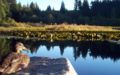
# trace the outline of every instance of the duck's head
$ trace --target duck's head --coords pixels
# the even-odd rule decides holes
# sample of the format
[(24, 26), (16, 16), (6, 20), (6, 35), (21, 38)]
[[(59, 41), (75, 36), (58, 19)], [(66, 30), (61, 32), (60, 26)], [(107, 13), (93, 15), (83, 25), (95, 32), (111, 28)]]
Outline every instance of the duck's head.
[(23, 50), (27, 50), (27, 49), (24, 45), (23, 43), (19, 42), (18, 43), (17, 42), (15, 46), (15, 50), (18, 54), (19, 53)]

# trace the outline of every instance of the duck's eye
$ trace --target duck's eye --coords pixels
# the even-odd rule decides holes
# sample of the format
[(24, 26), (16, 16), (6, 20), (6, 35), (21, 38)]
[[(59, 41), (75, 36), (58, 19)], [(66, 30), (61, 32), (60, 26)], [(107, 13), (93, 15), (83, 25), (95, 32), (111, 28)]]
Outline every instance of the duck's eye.
[(22, 44), (19, 45), (22, 46)]
[(23, 46), (24, 45), (20, 43), (19, 46)]

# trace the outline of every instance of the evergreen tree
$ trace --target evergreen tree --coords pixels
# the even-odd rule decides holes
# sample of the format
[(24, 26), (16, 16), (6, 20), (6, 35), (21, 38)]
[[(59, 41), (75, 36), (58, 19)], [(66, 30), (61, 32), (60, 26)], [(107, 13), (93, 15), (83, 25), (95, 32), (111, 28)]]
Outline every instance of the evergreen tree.
[(22, 6), (20, 3), (16, 3), (16, 0), (0, 0), (0, 21), (7, 18), (10, 13), (10, 17), (16, 20), (16, 21), (29, 22), (41, 22), (50, 24), (53, 23), (61, 23), (65, 22), (70, 23), (84, 24), (85, 23), (92, 24), (105, 25), (116, 24), (120, 24), (120, 0), (94, 0), (92, 1), (90, 7), (88, 1), (89, 0), (83, 0), (83, 2), (82, 4), (82, 0), (75, 0), (74, 9), (75, 10), (70, 10), (68, 11), (65, 7), (65, 5), (63, 1), (61, 4), (60, 11), (52, 10), (50, 6), (47, 7), (46, 11), (41, 11), (38, 6), (37, 3), (33, 3), (33, 1), (30, 5), (26, 5)]
[(81, 11), (82, 4), (81, 0), (79, 0), (78, 3), (78, 10)]
[(39, 15), (40, 11), (39, 6), (38, 7), (37, 3), (33, 3), (33, 1), (30, 5), (31, 11), (32, 9), (33, 14)]
[(36, 4), (32, 2), (31, 1), (30, 7), (32, 10), (36, 9)]
[(83, 3), (83, 4), (81, 8), (81, 14), (84, 16), (88, 16), (89, 18), (90, 14), (90, 10), (88, 2), (88, 0), (84, 0)]
[(50, 5), (49, 5), (46, 10), (47, 12), (51, 12), (52, 11)]
[(81, 8), (81, 0), (75, 0), (74, 9), (75, 10), (80, 10)]
[(61, 4), (60, 12), (63, 13), (67, 12), (66, 11), (65, 5), (63, 1)]
[(75, 0), (74, 9), (74, 10), (78, 10), (78, 0)]

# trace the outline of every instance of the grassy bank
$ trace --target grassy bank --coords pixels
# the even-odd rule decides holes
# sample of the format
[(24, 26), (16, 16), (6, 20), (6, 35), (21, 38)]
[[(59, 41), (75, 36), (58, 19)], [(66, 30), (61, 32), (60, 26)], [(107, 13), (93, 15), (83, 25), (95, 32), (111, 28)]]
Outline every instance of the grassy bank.
[(1, 26), (0, 29), (0, 31), (24, 31), (24, 30), (28, 31), (26, 30), (31, 31), (119, 31), (112, 28), (115, 28), (111, 26), (97, 26), (83, 25), (79, 25), (73, 24), (69, 25), (67, 24), (53, 25), (39, 25), (39, 26), (35, 24), (34, 26), (33, 24), (31, 25), (23, 23), (18, 23), (14, 26), (10, 26), (6, 27)]

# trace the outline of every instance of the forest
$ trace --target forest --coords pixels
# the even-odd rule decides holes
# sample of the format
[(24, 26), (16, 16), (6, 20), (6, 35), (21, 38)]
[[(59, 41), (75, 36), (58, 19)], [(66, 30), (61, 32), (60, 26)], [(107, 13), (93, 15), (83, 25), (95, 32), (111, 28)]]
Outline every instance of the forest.
[(93, 1), (89, 4), (88, 0), (82, 0), (84, 1), (79, 0), (75, 0), (74, 6), (74, 10), (70, 10), (66, 9), (64, 2), (61, 3), (61, 5), (60, 10), (55, 10), (50, 7), (52, 6), (48, 6), (46, 10), (41, 10), (37, 3), (32, 2), (28, 5), (22, 5), (21, 3), (17, 3), (16, 0), (0, 0), (0, 22), (1, 24), (6, 22), (8, 23), (16, 21), (15, 22), (33, 23), (50, 24), (60, 24), (64, 23), (71, 24), (76, 24), (81, 25), (79, 24), (86, 25), (84, 24), (93, 25), (97, 25), (116, 26), (120, 26), (120, 0), (95, 0)]

